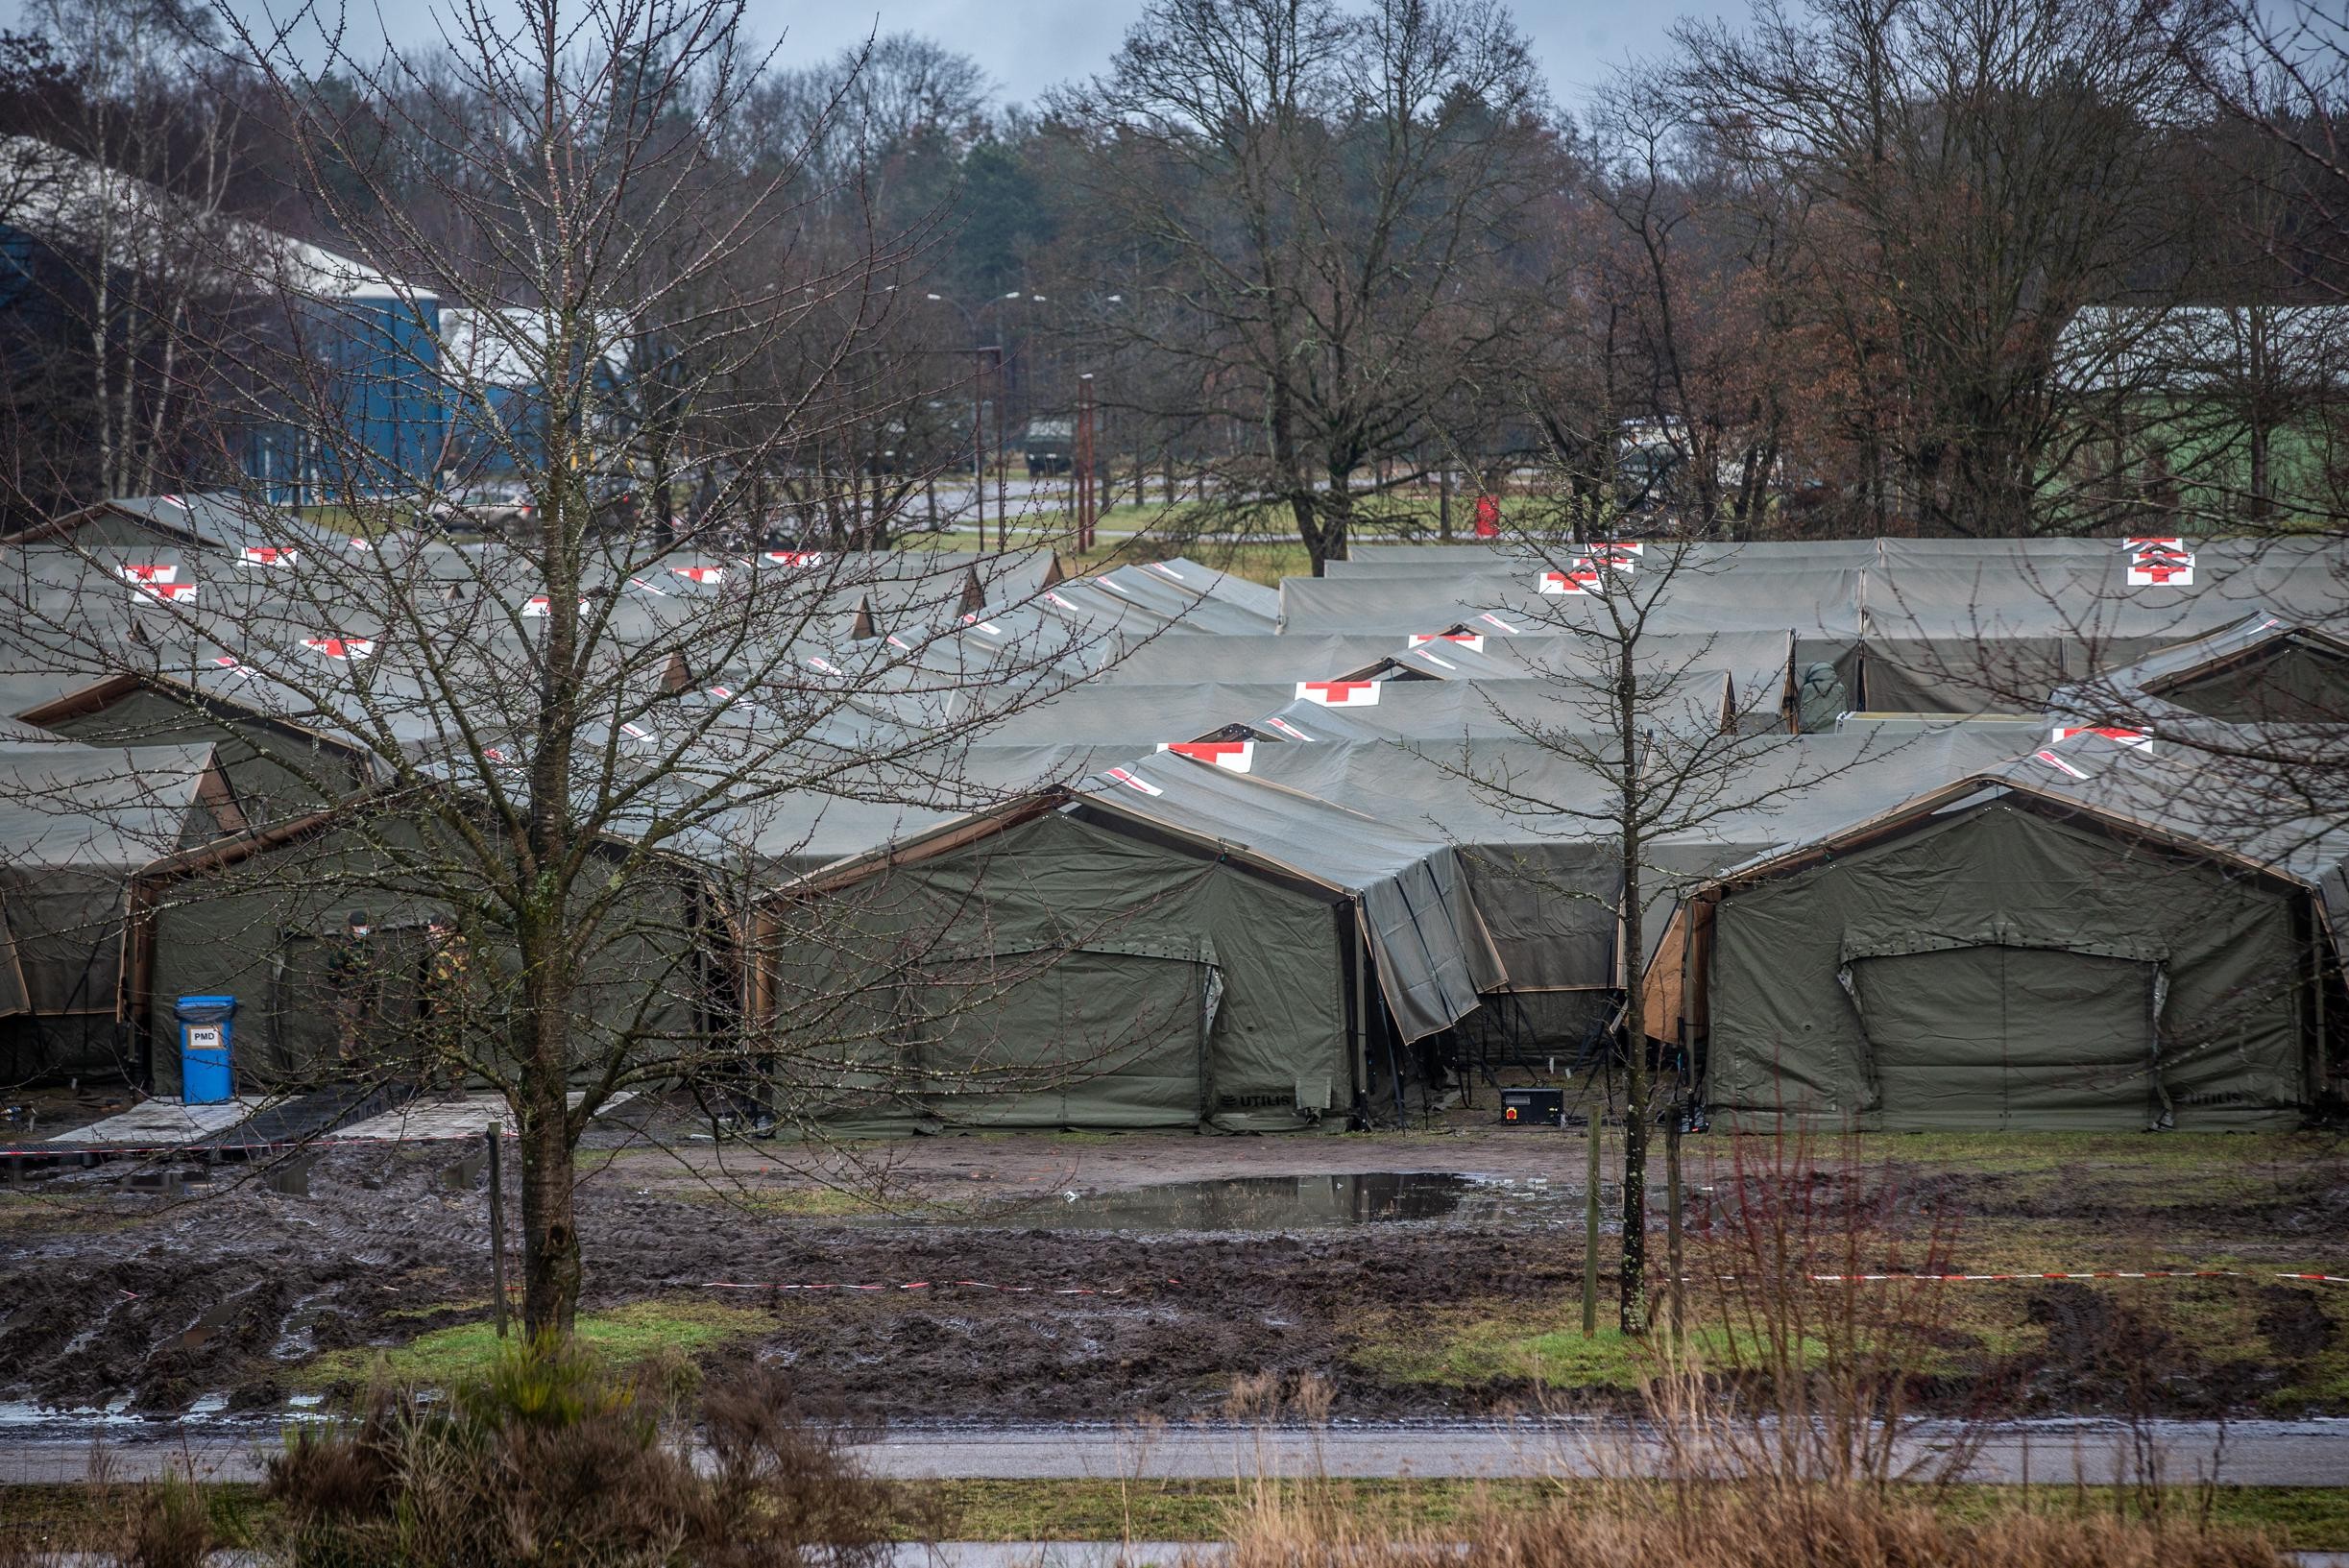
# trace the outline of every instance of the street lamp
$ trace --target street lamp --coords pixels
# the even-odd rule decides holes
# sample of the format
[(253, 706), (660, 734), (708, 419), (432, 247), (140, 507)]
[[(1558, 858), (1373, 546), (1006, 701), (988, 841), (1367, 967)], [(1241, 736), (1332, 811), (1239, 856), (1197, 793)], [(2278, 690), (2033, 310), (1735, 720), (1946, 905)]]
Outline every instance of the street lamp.
[[(976, 312), (950, 297), (930, 291), (924, 296), (930, 302), (949, 304), (963, 317), (974, 340), (973, 423), (974, 491), (980, 546), (984, 549), (985, 536), (984, 499), (985, 476), (981, 374), (982, 356), (992, 354), (999, 413), (998, 439), (1002, 439), (1003, 365), (1004, 359), (1002, 345), (979, 345), (978, 314), (1001, 304), (1023, 298), (1022, 291), (1015, 290), (982, 303)], [(999, 469), (997, 480), (997, 549), (1008, 550), (1007, 506), (1003, 476)]]

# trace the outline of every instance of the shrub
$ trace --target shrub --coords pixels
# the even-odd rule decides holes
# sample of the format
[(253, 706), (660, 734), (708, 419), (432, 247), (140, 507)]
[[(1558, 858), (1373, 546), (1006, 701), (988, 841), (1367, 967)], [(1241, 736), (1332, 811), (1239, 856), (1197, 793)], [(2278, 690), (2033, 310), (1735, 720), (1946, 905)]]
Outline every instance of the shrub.
[(505, 1568), (518, 1563), (580, 1568), (685, 1564), (751, 1568), (822, 1562), (840, 1568), (865, 1568), (884, 1555), (889, 1528), (902, 1512), (894, 1489), (858, 1474), (840, 1449), (838, 1434), (798, 1421), (779, 1382), (766, 1372), (707, 1397), (702, 1408), (705, 1450), (698, 1457), (690, 1427), (677, 1419), (664, 1382), (616, 1377), (572, 1343), (544, 1341), (519, 1346), (442, 1399), (411, 1390), (377, 1390), (353, 1423), (321, 1433), (296, 1433), (272, 1465), (267, 1494), (281, 1509), (284, 1543), (295, 1562), (314, 1568)]

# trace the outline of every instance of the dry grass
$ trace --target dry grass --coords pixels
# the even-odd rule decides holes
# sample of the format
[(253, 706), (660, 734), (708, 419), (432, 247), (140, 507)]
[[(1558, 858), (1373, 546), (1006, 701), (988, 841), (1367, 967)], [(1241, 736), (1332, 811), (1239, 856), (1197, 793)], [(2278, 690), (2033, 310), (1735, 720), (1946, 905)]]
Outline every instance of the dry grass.
[[(1950, 1293), (1877, 1276), (1946, 1271), (1956, 1238), (1953, 1218), (1885, 1172), (1868, 1175), (1860, 1147), (1849, 1141), (1822, 1157), (1798, 1135), (1734, 1145), (1725, 1204), (1692, 1235), (1672, 1238), (1666, 1253), (1708, 1287), (1699, 1297), (1664, 1283), (1651, 1334), (1614, 1352), (1635, 1362), (1645, 1419), (1635, 1432), (1602, 1425), (1573, 1458), (1578, 1475), (1535, 1508), (1496, 1499), (1463, 1515), (1404, 1525), (1364, 1511), (1352, 1488), (1319, 1472), (1284, 1478), (1260, 1451), (1253, 1477), (1239, 1477), (1228, 1526), (1231, 1568), (2281, 1568), (2280, 1543), (2265, 1533), (2219, 1527), (2215, 1487), (2177, 1492), (2146, 1457), (2125, 1485), (2048, 1510), (2026, 1489), (1975, 1508), (1951, 1508), (1991, 1410), (1918, 1442), (1916, 1369), (1949, 1333)], [(1326, 1416), (1329, 1391), (1316, 1382), (1253, 1378), (1236, 1382), (1227, 1414), (1240, 1421), (1318, 1423)]]
[(56, 1568), (96, 1562), (126, 1568), (202, 1568), (216, 1556), (250, 1544), (244, 1522), (246, 1497), (201, 1484), (173, 1472), (154, 1481), (125, 1484), (109, 1477), (101, 1452), (91, 1483), (78, 1491), (71, 1529), (12, 1529), (0, 1534), (0, 1568)]
[(2030, 1513), (2009, 1508), (1979, 1520), (1956, 1521), (1924, 1504), (1849, 1488), (1787, 1486), (1759, 1481), (1671, 1499), (1647, 1486), (1529, 1511), (1489, 1512), (1434, 1529), (1399, 1532), (1321, 1499), (1309, 1487), (1261, 1487), (1234, 1510), (1227, 1564), (1234, 1568), (1418, 1568), (1456, 1563), (1477, 1568), (1819, 1568), (1824, 1564), (1872, 1568), (2287, 1568), (2277, 1547), (2263, 1535), (2090, 1512)]

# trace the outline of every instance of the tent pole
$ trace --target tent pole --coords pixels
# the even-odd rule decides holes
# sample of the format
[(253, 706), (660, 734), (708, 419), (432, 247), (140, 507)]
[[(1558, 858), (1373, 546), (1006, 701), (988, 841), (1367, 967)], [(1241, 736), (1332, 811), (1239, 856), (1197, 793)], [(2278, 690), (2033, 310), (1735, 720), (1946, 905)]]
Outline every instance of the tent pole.
[(1390, 1027), (1382, 1031), (1385, 1037), (1389, 1068), (1399, 1129), (1408, 1130), (1408, 1113), (1406, 1098), (1400, 1075), (1399, 1057), (1393, 1029)]
[(1349, 1063), (1352, 1095), (1351, 1105), (1367, 1107), (1368, 1078), (1367, 945), (1358, 919), (1349, 923), (1353, 941), (1353, 1036)]
[(2326, 1010), (2326, 959), (2328, 945), (2321, 910), (2312, 907), (2312, 944), (2313, 989), (2313, 1098), (2322, 1098), (2330, 1085), (2329, 1060), (2330, 1056)]

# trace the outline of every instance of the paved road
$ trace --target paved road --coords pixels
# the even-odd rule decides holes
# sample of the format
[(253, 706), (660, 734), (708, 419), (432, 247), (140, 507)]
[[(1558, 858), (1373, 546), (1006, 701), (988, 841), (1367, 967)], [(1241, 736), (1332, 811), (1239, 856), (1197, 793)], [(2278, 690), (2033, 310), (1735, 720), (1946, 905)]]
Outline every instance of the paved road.
[[(1172, 1429), (1149, 1435), (1058, 1430), (895, 1434), (860, 1451), (869, 1467), (882, 1474), (908, 1478), (1222, 1477), (1261, 1469), (1363, 1477), (1445, 1477), (1580, 1475), (1620, 1470), (1628, 1460), (1652, 1471), (1663, 1461), (1657, 1446), (1625, 1431), (1444, 1426), (1261, 1432)], [(2145, 1435), (2165, 1477), (2191, 1482), (2212, 1473), (2236, 1484), (2349, 1485), (2349, 1420), (2301, 1422), (2155, 1423)], [(2134, 1474), (2131, 1435), (2119, 1423), (2068, 1422), (2004, 1429), (1990, 1436), (1969, 1469), (1973, 1478), (1988, 1482), (2112, 1482)], [(1909, 1455), (1922, 1461), (1946, 1452), (1956, 1433), (1924, 1429)]]
[[(1465, 1424), (1341, 1428), (1323, 1432), (1172, 1429), (1145, 1435), (1104, 1428), (933, 1429), (892, 1434), (858, 1451), (873, 1471), (897, 1478), (1066, 1479), (1129, 1477), (1212, 1479), (1263, 1469), (1356, 1477), (1499, 1477), (1587, 1474), (1635, 1461), (1652, 1470), (1660, 1457), (1624, 1429), (1489, 1427)], [(2153, 1422), (2144, 1435), (2166, 1479), (2190, 1483), (2214, 1472), (2227, 1484), (2349, 1485), (2349, 1419), (2296, 1422)], [(2117, 1422), (2040, 1422), (1998, 1430), (1983, 1445), (1969, 1473), (1984, 1482), (2110, 1483), (2135, 1474), (2130, 1433)], [(255, 1445), (275, 1441), (275, 1429), (186, 1432), (173, 1438), (127, 1440), (109, 1433), (106, 1455), (109, 1473), (125, 1480), (188, 1464), (208, 1480), (256, 1479)], [(94, 1460), (87, 1436), (47, 1434), (0, 1441), (0, 1484), (87, 1480)], [(1944, 1450), (1951, 1435), (1924, 1428), (1912, 1454), (1923, 1459)]]

